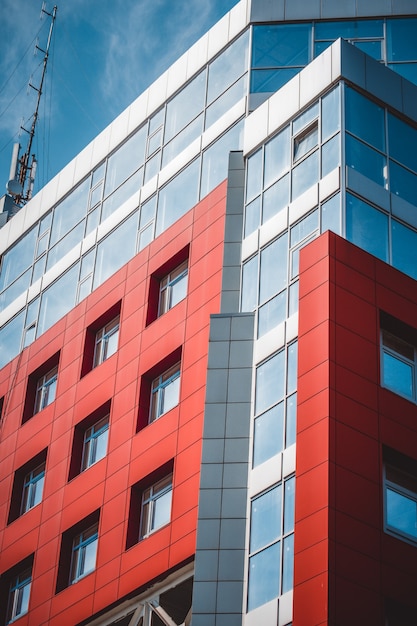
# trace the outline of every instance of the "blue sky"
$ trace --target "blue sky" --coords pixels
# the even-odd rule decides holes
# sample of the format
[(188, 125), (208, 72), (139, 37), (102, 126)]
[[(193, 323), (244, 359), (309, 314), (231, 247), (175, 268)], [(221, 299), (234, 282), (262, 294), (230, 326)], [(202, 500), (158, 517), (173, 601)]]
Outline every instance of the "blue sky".
[[(43, 186), (51, 178), (222, 16), (236, 4), (236, 0), (86, 0), (57, 0), (57, 16), (33, 149), (38, 159), (37, 187)], [(37, 88), (40, 82), (43, 53), (33, 54), (37, 35), (40, 48), (45, 47), (50, 21), (46, 15), (40, 20), (42, 0), (0, 0), (0, 197), (3, 193), (8, 177), (13, 142), (18, 141), (26, 148), (28, 135), (23, 132), (19, 139), (18, 132), (21, 124), (30, 129), (36, 102), (36, 91), (28, 86), (30, 79)], [(53, 0), (47, 0), (45, 9), (52, 12)]]

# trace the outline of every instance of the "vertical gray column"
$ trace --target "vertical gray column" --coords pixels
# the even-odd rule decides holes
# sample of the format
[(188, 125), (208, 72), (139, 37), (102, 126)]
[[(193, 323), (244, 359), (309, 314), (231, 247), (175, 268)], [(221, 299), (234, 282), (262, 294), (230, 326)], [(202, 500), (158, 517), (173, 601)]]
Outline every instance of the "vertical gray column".
[(202, 457), (192, 613), (192, 626), (241, 626), (244, 601), (246, 519), (247, 511), (248, 469), (254, 326), (254, 313), (239, 313), (241, 248), (243, 219), (244, 173), (242, 152), (230, 153), (227, 197), (221, 308), (221, 314), (211, 316)]

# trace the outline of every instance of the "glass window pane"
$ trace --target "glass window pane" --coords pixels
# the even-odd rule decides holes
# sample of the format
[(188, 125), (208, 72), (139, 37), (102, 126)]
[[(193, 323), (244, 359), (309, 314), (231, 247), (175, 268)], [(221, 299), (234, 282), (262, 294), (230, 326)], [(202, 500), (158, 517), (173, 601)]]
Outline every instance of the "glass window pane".
[(251, 312), (256, 308), (258, 301), (258, 261), (259, 257), (257, 255), (243, 264), (242, 274), (241, 305), (241, 312)]
[(280, 536), (281, 532), (282, 484), (278, 486), (258, 497), (252, 500), (251, 507), (250, 552), (254, 552), (266, 545), (272, 542)]
[(396, 221), (392, 220), (392, 265), (417, 280), (417, 259), (416, 255), (417, 247), (417, 233)]
[(346, 165), (356, 170), (368, 178), (380, 185), (386, 187), (387, 183), (386, 177), (387, 173), (385, 156), (377, 152), (360, 141), (357, 140), (350, 135), (346, 133)]
[(293, 169), (292, 176), (292, 200), (296, 198), (318, 181), (319, 177), (319, 153), (318, 150), (303, 161)]
[(152, 530), (162, 527), (170, 521), (171, 512), (172, 490), (169, 490), (168, 492), (162, 495), (156, 499), (154, 503), (153, 516), (153, 521)]
[(251, 75), (251, 93), (274, 93), (277, 91), (292, 78), (300, 72), (302, 68), (280, 68), (282, 69), (264, 70), (252, 70)]
[(294, 139), (294, 143), (293, 156), (294, 162), (300, 159), (313, 149), (318, 143), (318, 126), (316, 122), (313, 126), (296, 137)]
[(205, 128), (207, 129), (219, 119), (222, 115), (226, 113), (247, 94), (247, 83), (248, 79), (246, 74), (245, 74), (221, 96), (210, 105), (206, 110)]
[(46, 270), (50, 269), (51, 267), (61, 259), (75, 246), (83, 239), (84, 231), (84, 222), (82, 222), (58, 242), (54, 247), (50, 249), (46, 266)]
[(284, 403), (282, 402), (256, 418), (254, 424), (254, 437), (253, 460), (253, 467), (256, 467), (274, 456), (283, 450), (284, 444)]
[(334, 21), (330, 22), (322, 21), (315, 23), (315, 35), (316, 39), (335, 39), (342, 37), (346, 39), (379, 37), (383, 38), (383, 20), (359, 20), (357, 21)]
[(252, 199), (256, 196), (260, 194), (262, 187), (262, 162), (263, 154), (262, 150), (258, 150), (257, 152), (248, 158), (247, 163), (246, 192), (246, 201), (250, 201)]
[(167, 385), (164, 389), (162, 406), (161, 407), (161, 414), (166, 413), (178, 404), (179, 398), (180, 377), (178, 377)]
[(209, 65), (207, 95), (207, 103), (210, 103), (223, 93), (227, 87), (233, 83), (247, 70), (248, 64), (248, 53), (249, 29), (231, 45), (216, 59)]
[(20, 350), (24, 321), (24, 310), (0, 329), (0, 367), (2, 367), (12, 360), (13, 357), (17, 355)]
[(297, 395), (296, 393), (287, 398), (286, 405), (286, 438), (285, 447), (288, 447), (292, 445), (296, 442), (296, 419), (297, 399)]
[(394, 63), (396, 64), (391, 63), (386, 65), (391, 69), (415, 84), (417, 84), (417, 62), (411, 63)]
[(284, 532), (285, 534), (292, 531), (294, 529), (295, 509), (295, 476), (285, 481), (284, 486)]
[(297, 389), (297, 370), (298, 350), (298, 346), (297, 342), (294, 342), (288, 346), (287, 351), (287, 393), (291, 393)]
[(287, 234), (284, 234), (261, 251), (260, 282), (260, 303), (264, 302), (287, 286), (287, 281), (288, 238)]
[(75, 304), (79, 264), (77, 264), (69, 270), (54, 283), (43, 292), (41, 299), (40, 312), (37, 333), (38, 337), (68, 312)]
[(202, 176), (200, 198), (204, 197), (226, 178), (228, 173), (229, 152), (233, 150), (238, 150), (242, 148), (242, 138), (243, 124), (240, 122), (235, 125), (206, 150), (203, 152), (202, 163)]
[(0, 291), (8, 285), (14, 281), (21, 273), (32, 265), (34, 258), (37, 235), (37, 228), (32, 228), (26, 235), (7, 252), (3, 256), (1, 267), (0, 284)]
[(285, 593), (293, 588), (294, 555), (294, 536), (292, 533), (290, 536), (285, 538), (283, 544), (283, 566), (282, 589), (282, 593)]
[(408, 497), (404, 494), (399, 493), (387, 487), (386, 495), (387, 519), (387, 525), (416, 539), (417, 539), (417, 504), (415, 500)]
[(285, 351), (282, 350), (257, 368), (256, 373), (256, 389), (255, 412), (257, 414), (261, 413), (271, 406), (275, 404), (284, 397), (285, 389)]
[(363, 96), (356, 91), (347, 87), (345, 91), (346, 97), (345, 117), (346, 129), (356, 136), (382, 151), (385, 151), (385, 132), (384, 109)]
[(402, 360), (390, 353), (383, 351), (383, 384), (396, 393), (412, 399), (414, 396), (414, 369), (413, 365)]
[(407, 167), (417, 172), (417, 153), (416, 149), (417, 141), (417, 130), (390, 113), (388, 115), (388, 127), (389, 151), (390, 157), (401, 163)]
[(368, 252), (387, 262), (388, 260), (388, 216), (372, 207), (358, 198), (350, 194), (346, 194), (346, 238)]
[(417, 18), (412, 18), (408, 17), (400, 19), (387, 19), (387, 61), (417, 60)]
[(353, 42), (355, 46), (371, 57), (379, 61), (381, 61), (383, 57), (382, 50), (382, 40), (377, 41), (357, 41)]
[(263, 223), (267, 222), (272, 217), (278, 214), (279, 212), (287, 207), (289, 203), (289, 188), (290, 176), (287, 174), (264, 192), (263, 199), (262, 222)]
[(124, 181), (128, 178), (143, 164), (145, 152), (146, 138), (147, 130), (145, 125), (140, 129), (112, 154), (108, 159), (106, 179), (105, 183), (104, 198), (112, 192)]
[(289, 24), (287, 25), (257, 25), (253, 27), (252, 60), (252, 66), (265, 68), (272, 67), (306, 65), (309, 61), (309, 55), (311, 32), (311, 24)]
[(205, 96), (206, 72), (204, 70), (185, 87), (167, 104), (164, 142), (166, 143), (200, 113), (204, 109)]
[(85, 546), (84, 553), (84, 565), (83, 569), (82, 574), (87, 574), (95, 569), (96, 560), (97, 544), (97, 540), (95, 540)]
[(323, 233), (329, 230), (333, 231), (337, 234), (341, 234), (340, 221), (341, 216), (340, 199), (340, 195), (339, 193), (321, 205), (321, 232)]
[(196, 159), (166, 185), (160, 190), (158, 199), (157, 220), (157, 235), (162, 232), (177, 220), (196, 204), (198, 199), (199, 179), (199, 172), (200, 160)]
[(279, 542), (266, 549), (250, 558), (249, 563), (248, 602), (248, 611), (252, 610), (273, 599), (278, 596), (280, 584), (280, 544)]
[(340, 87), (337, 87), (322, 98), (322, 110), (321, 125), (322, 141), (324, 141), (335, 133), (340, 130)]
[(143, 168), (141, 168), (127, 180), (111, 195), (103, 202), (101, 220), (102, 222), (113, 213), (136, 192), (137, 192), (142, 184)]
[(395, 194), (403, 198), (415, 206), (417, 203), (417, 176), (411, 172), (402, 167), (390, 160), (390, 191)]
[(64, 236), (68, 232), (80, 221), (86, 216), (88, 196), (89, 192), (90, 180), (88, 178), (75, 189), (59, 204), (54, 209), (50, 243), (51, 246)]
[(259, 308), (258, 315), (258, 338), (269, 332), (273, 328), (284, 321), (286, 318), (286, 312), (287, 292), (284, 290), (261, 307)]
[[(192, 143), (196, 138), (200, 136), (203, 128), (203, 115), (201, 114), (191, 122), (170, 141), (165, 147), (163, 151), (162, 167), (164, 167), (174, 158)], [(148, 172), (145, 179), (149, 180), (151, 177)]]
[(136, 212), (118, 227), (97, 246), (97, 252), (96, 265), (94, 279), (94, 288), (101, 284), (110, 276), (123, 266), (126, 262), (132, 258), (135, 252), (138, 213)]
[(321, 177), (325, 177), (329, 173), (335, 169), (340, 163), (340, 134), (336, 135), (322, 146), (322, 161), (321, 166), (322, 168)]
[(291, 143), (290, 138), (290, 127), (288, 126), (265, 145), (265, 160), (264, 183), (265, 188), (280, 177), (285, 172), (290, 168), (290, 147)]
[(260, 224), (261, 202), (261, 196), (259, 196), (245, 207), (245, 215), (244, 236), (246, 237), (256, 231)]
[(318, 229), (318, 221), (319, 213), (317, 208), (307, 216), (301, 220), (291, 228), (290, 233), (290, 246), (293, 247), (301, 241), (305, 239), (314, 232)]

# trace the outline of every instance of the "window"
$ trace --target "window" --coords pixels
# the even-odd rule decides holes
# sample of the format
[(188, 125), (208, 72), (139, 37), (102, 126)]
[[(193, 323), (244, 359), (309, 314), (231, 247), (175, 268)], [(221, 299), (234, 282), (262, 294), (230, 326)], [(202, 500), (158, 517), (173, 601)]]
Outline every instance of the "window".
[(294, 137), (293, 144), (293, 157), (294, 163), (300, 159), (308, 153), (318, 145), (318, 121), (316, 120), (314, 124), (303, 131), (298, 135)]
[(171, 512), (173, 485), (173, 461), (171, 461), (159, 468), (132, 487), (128, 524), (126, 548), (128, 549), (169, 523), (171, 519)]
[(117, 316), (97, 332), (95, 339), (95, 343), (93, 365), (94, 368), (102, 363), (116, 352), (118, 344), (119, 327), (120, 321), (120, 316)]
[(382, 335), (381, 381), (383, 385), (398, 394), (410, 399), (415, 399), (415, 352), (414, 347), (401, 339), (383, 330)]
[(140, 535), (141, 540), (156, 530), (167, 524), (170, 520), (171, 512), (172, 490), (172, 475), (169, 475), (151, 486), (144, 491), (142, 497), (141, 512)]
[(109, 422), (109, 415), (105, 417), (85, 431), (84, 438), (82, 461), (81, 468), (82, 471), (88, 468), (101, 459), (106, 455), (108, 438)]
[(8, 524), (27, 512), (40, 503), (42, 500), (44, 486), (47, 449), (44, 450), (31, 459), (16, 471), (14, 478), (10, 508), (8, 520)]
[(150, 413), (149, 418), (149, 422), (153, 422), (178, 404), (179, 400), (180, 376), (180, 363), (177, 363), (155, 379), (153, 380), (151, 388)]
[(97, 510), (64, 532), (62, 536), (56, 591), (56, 593), (75, 583), (95, 570), (98, 545), (98, 532), (100, 511)]
[(249, 554), (248, 611), (252, 610), (293, 588), (294, 530), (295, 477), (291, 477), (251, 500), (251, 522)]
[(7, 617), (7, 623), (10, 623), (19, 617), (27, 613), (28, 609), (31, 585), (31, 569), (27, 569), (13, 579), (10, 587), (9, 596), (9, 603)]
[(30, 374), (27, 385), (25, 401), (22, 419), (22, 424), (51, 404), (55, 400), (57, 387), (59, 358), (59, 352), (51, 357), (39, 368)]
[(50, 370), (50, 371), (40, 378), (37, 384), (34, 413), (36, 414), (55, 400), (57, 380), (58, 376), (58, 367), (56, 366)]
[(38, 467), (31, 471), (25, 476), (23, 488), (23, 493), (21, 511), (22, 514), (28, 511), (41, 502), (43, 491), (45, 472), (45, 463), (41, 463)]
[(110, 421), (110, 416), (111, 402), (108, 401), (99, 407), (75, 426), (69, 475), (69, 480), (71, 480), (84, 471), (105, 457), (107, 453)]
[(118, 347), (121, 309), (121, 301), (118, 301), (87, 327), (85, 341), (81, 373), (81, 378), (109, 358), (117, 351)]
[(417, 461), (391, 450), (384, 451), (385, 461), (384, 489), (385, 503), (385, 528), (386, 532), (411, 543), (417, 544)]
[(160, 285), (159, 307), (158, 316), (159, 316), (165, 313), (186, 297), (188, 277), (188, 261), (184, 261), (181, 265), (171, 272), (161, 280)]
[(74, 583), (95, 569), (97, 549), (98, 539), (98, 523), (83, 531), (74, 537), (72, 548), (72, 555), (70, 573), (70, 584)]

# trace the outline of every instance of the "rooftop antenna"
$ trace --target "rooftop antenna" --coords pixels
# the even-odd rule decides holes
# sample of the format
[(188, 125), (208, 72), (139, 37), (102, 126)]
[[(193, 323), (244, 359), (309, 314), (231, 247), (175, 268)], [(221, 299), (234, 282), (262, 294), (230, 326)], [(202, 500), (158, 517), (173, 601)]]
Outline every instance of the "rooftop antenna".
[(14, 212), (26, 204), (32, 197), (37, 165), (37, 161), (35, 155), (31, 153), (34, 136), (39, 113), (39, 109), (48, 60), (51, 41), (58, 6), (54, 6), (51, 13), (45, 9), (45, 2), (43, 2), (41, 13), (48, 15), (51, 19), (46, 47), (45, 51), (37, 45), (35, 49), (38, 50), (44, 54), (42, 72), (39, 87), (36, 87), (29, 82), (29, 87), (33, 89), (37, 92), (37, 100), (30, 131), (21, 126), (21, 130), (25, 131), (29, 136), (26, 152), (19, 157), (19, 153), (21, 147), (18, 143), (14, 144), (10, 172), (10, 179), (7, 185), (7, 193), (12, 197), (15, 208)]

